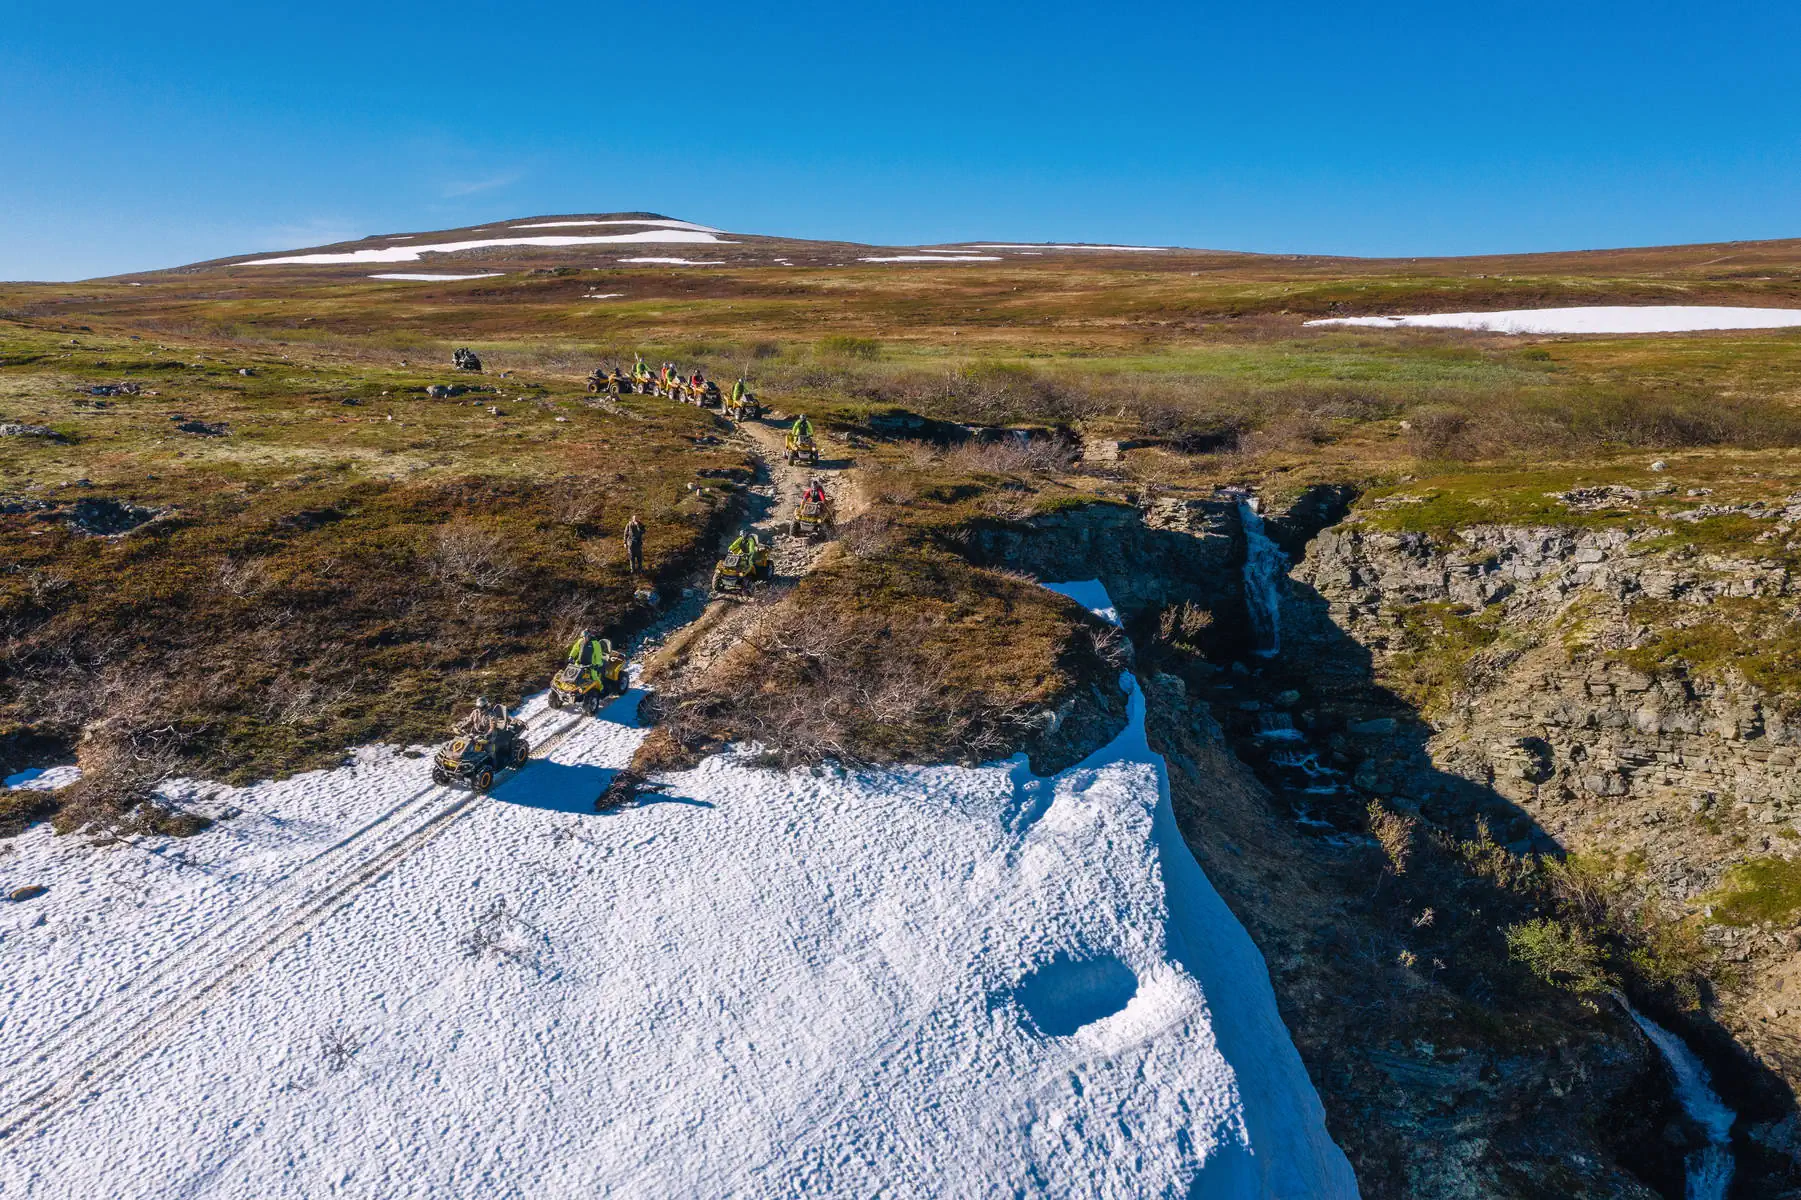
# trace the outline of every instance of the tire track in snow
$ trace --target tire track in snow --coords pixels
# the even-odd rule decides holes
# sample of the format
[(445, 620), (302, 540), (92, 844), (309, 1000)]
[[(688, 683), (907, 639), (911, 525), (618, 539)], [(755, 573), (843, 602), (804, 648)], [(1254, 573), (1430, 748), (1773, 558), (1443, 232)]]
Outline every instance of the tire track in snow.
[[(240, 915), (191, 943), (152, 972), (125, 985), (125, 1001), (95, 1005), (44, 1045), (10, 1064), (23, 1067), (0, 1086), (0, 1094), (19, 1097), (0, 1112), (0, 1141), (39, 1129), (67, 1105), (97, 1095), (104, 1085), (183, 1032), (190, 1020), (204, 1012), (209, 1002), (277, 955), (469, 813), (484, 794), (470, 791), (416, 824), (407, 820), (455, 790), (434, 784), (416, 791), (301, 865)], [(543, 758), (588, 718), (577, 715), (536, 746), (533, 758)], [(351, 851), (370, 848), (366, 836), (397, 821), (408, 828), (358, 857)], [(170, 991), (179, 988), (181, 998), (172, 1005), (160, 1003)], [(37, 1068), (48, 1063), (48, 1078)]]
[[(300, 865), (231, 920), (198, 937), (154, 969), (123, 986), (124, 999), (97, 1003), (43, 1044), (8, 1063), (14, 1073), (0, 1085), (0, 1096), (17, 1097), (0, 1110), (0, 1142), (38, 1131), (69, 1105), (83, 1103), (159, 1048), (176, 1039), (216, 999), (353, 900), (358, 892), (385, 876), (472, 811), (481, 793), (468, 792), (420, 822), (411, 820), (452, 789), (433, 784), (412, 793)], [(771, 472), (773, 508), (757, 528), (782, 550), (784, 575), (801, 576), (815, 568), (826, 544), (781, 545), (784, 507), (813, 474), (828, 480), (842, 522), (862, 507), (857, 491), (836, 479), (845, 469), (798, 468), (784, 461), (781, 432), (760, 423), (740, 430)], [(533, 758), (542, 758), (587, 718), (577, 715), (536, 746)], [(405, 831), (382, 842), (371, 835), (404, 825)]]

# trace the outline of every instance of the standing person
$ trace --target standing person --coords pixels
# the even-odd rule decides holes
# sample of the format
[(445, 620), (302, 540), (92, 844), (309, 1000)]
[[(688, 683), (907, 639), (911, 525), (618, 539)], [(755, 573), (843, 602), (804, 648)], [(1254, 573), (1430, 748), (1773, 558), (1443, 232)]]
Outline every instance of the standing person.
[(643, 558), (642, 549), (644, 533), (644, 527), (638, 516), (634, 513), (624, 528), (622, 536), (622, 541), (628, 557), (628, 569), (630, 573), (635, 574), (643, 570)]

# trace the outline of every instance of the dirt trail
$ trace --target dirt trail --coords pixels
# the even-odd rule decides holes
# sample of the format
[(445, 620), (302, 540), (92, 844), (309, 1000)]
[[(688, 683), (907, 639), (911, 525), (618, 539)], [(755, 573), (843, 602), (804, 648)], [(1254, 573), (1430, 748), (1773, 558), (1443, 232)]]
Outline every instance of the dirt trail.
[[(761, 420), (738, 423), (737, 436), (748, 442), (762, 464), (755, 482), (746, 489), (750, 503), (748, 524), (771, 548), (777, 589), (811, 572), (836, 546), (832, 537), (817, 541), (790, 536), (787, 526), (802, 491), (810, 479), (819, 478), (833, 504), (836, 524), (842, 526), (866, 507), (855, 462), (845, 444), (815, 433), (822, 457), (817, 467), (787, 464), (784, 445), (790, 418), (772, 413)], [(642, 681), (668, 687), (709, 664), (718, 653), (741, 638), (761, 618), (765, 608), (754, 602), (703, 599), (706, 609), (645, 659)]]

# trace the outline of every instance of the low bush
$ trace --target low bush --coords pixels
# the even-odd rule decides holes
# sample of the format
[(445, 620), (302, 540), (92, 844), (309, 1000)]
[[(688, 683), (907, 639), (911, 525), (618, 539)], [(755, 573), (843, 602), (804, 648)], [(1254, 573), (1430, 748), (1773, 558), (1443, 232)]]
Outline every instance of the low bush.
[(699, 746), (721, 738), (760, 743), (777, 763), (979, 760), (1003, 756), (1047, 728), (1047, 713), (1090, 684), (1116, 690), (1117, 669), (1083, 631), (1089, 623), (1068, 602), (1026, 580), (973, 567), (951, 556), (913, 548), (866, 558), (842, 556), (826, 564), (772, 605), (766, 617), (695, 684), (661, 702), (662, 723), (682, 745)]

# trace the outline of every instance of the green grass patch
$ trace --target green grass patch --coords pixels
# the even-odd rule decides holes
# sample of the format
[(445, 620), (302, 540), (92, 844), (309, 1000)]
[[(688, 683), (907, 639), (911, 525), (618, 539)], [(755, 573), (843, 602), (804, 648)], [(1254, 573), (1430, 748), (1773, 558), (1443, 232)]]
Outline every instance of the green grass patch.
[(1801, 612), (1782, 600), (1750, 597), (1720, 597), (1703, 609), (1661, 601), (1641, 601), (1633, 606), (1632, 616), (1651, 630), (1638, 646), (1614, 652), (1614, 659), (1646, 674), (1687, 674), (1719, 678), (1732, 669), (1753, 685), (1790, 704), (1801, 698)]
[(1729, 871), (1719, 891), (1709, 898), (1713, 908), (1713, 920), (1721, 924), (1736, 926), (1749, 926), (1769, 923), (1783, 925), (1791, 924), (1801, 912), (1801, 860), (1789, 860), (1778, 857), (1753, 858), (1736, 865)]

